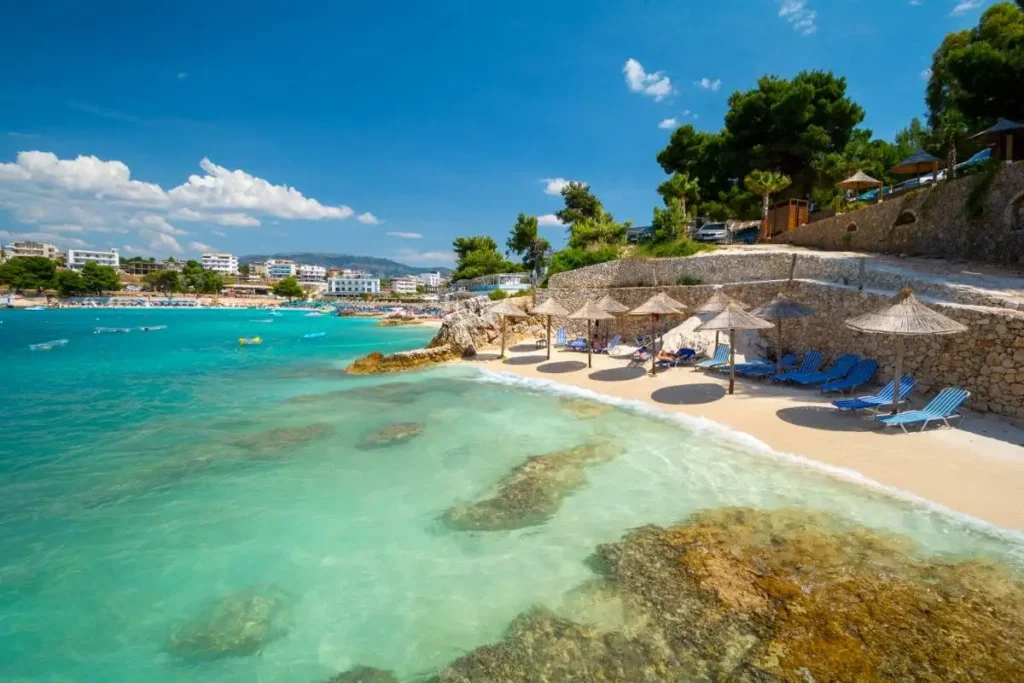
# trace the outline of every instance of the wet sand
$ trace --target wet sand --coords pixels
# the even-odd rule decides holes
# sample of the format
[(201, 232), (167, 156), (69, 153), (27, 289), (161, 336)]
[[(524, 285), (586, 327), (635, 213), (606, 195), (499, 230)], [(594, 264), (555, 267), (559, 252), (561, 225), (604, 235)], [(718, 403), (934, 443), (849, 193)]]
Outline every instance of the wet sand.
[[(549, 362), (542, 351), (518, 347), (503, 361), (494, 353), (482, 353), (473, 366), (576, 387), (611, 396), (643, 402), (657, 410), (705, 418), (750, 435), (772, 449), (852, 471), (888, 487), (897, 488), (946, 507), (1008, 529), (1024, 530), (1024, 431), (996, 417), (967, 412), (962, 427), (953, 430), (929, 426), (928, 432), (904, 434), (895, 428), (880, 429), (867, 411), (857, 415), (835, 411), (819, 390), (776, 386), (755, 380), (737, 379), (735, 395), (727, 395), (728, 378), (716, 373), (701, 372), (685, 367), (668, 369), (653, 377), (627, 367), (629, 359), (594, 355), (592, 369), (586, 368), (586, 354), (553, 351)], [(914, 406), (923, 405), (919, 397)]]

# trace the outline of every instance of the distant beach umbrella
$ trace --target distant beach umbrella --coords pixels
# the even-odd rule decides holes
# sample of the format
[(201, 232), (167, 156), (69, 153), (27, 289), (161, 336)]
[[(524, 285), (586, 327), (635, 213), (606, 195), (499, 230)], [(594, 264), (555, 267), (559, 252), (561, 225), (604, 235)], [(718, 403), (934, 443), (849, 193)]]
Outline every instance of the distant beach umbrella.
[(546, 316), (546, 324), (547, 360), (551, 359), (551, 348), (552, 344), (551, 335), (551, 320), (552, 316), (565, 317), (569, 315), (568, 311), (557, 303), (553, 297), (550, 297), (541, 304), (533, 308), (532, 313)]
[(879, 192), (878, 202), (882, 202), (883, 186), (882, 181), (877, 180), (859, 170), (854, 175), (838, 183), (838, 187), (844, 189), (859, 190), (871, 188), (878, 188)]
[[(895, 336), (897, 356), (894, 378), (898, 385), (903, 372), (904, 348), (904, 337), (916, 336), (946, 335), (966, 332), (968, 327), (929, 308), (920, 302), (909, 289), (903, 289), (891, 304), (877, 311), (846, 320), (845, 325), (850, 328), (861, 332), (877, 334), (889, 334)], [(899, 392), (895, 391), (893, 396), (892, 413), (898, 413)]]
[(615, 319), (613, 315), (602, 309), (593, 301), (589, 301), (568, 317), (572, 319), (587, 320), (587, 337), (588, 367), (592, 367), (592, 352), (593, 346), (591, 338), (591, 325), (592, 321)]
[(1024, 125), (1006, 119), (1000, 118), (997, 123), (985, 130), (972, 136), (971, 140), (978, 140), (987, 145), (996, 145), (994, 157), (1011, 161), (1014, 157), (1014, 139), (1024, 134)]
[(506, 342), (506, 317), (527, 317), (528, 314), (511, 302), (506, 300), (499, 303), (487, 309), (489, 313), (497, 314), (501, 316), (501, 351), (500, 358), (505, 358)]
[(629, 315), (650, 315), (652, 324), (651, 376), (656, 375), (656, 325), (660, 315), (684, 314), (686, 306), (663, 293), (659, 293), (654, 295), (638, 307), (628, 312)]
[[(612, 298), (610, 294), (605, 294), (602, 298), (597, 301), (597, 305), (604, 310), (616, 316), (629, 310), (629, 307), (622, 304), (613, 298)], [(599, 334), (600, 326), (600, 322), (598, 321), (595, 326), (595, 334)]]
[(945, 162), (938, 158), (920, 149), (918, 149), (914, 154), (891, 168), (890, 172), (901, 175), (921, 175), (930, 171), (933, 173), (932, 182), (936, 184), (937, 180), (938, 169), (945, 166)]
[(730, 348), (730, 374), (728, 394), (734, 394), (735, 366), (735, 330), (760, 330), (774, 327), (771, 323), (743, 310), (735, 304), (730, 304), (727, 308), (707, 322), (697, 327), (697, 331), (724, 330), (729, 330)]
[[(720, 286), (711, 297), (703, 304), (694, 310), (698, 313), (719, 313), (725, 310), (730, 303), (734, 303), (744, 310), (749, 309), (748, 305), (737, 300), (724, 293), (723, 289)], [(715, 347), (717, 348), (719, 341), (719, 331), (716, 330)]]
[(781, 361), (782, 355), (782, 320), (809, 317), (815, 314), (815, 310), (783, 294), (779, 293), (770, 301), (752, 312), (757, 317), (766, 320), (774, 320), (777, 328), (777, 372), (782, 373)]

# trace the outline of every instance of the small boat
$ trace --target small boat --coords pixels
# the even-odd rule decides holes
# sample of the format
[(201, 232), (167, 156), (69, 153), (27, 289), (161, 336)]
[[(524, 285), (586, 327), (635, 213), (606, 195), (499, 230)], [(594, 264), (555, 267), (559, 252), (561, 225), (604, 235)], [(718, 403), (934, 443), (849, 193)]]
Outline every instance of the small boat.
[(69, 341), (66, 339), (59, 339), (46, 342), (29, 345), (29, 348), (34, 351), (44, 351), (65, 346)]
[(157, 331), (166, 329), (167, 325), (159, 325), (155, 326), (142, 326), (137, 329), (144, 332)]
[(28, 311), (43, 311), (47, 310), (47, 307), (43, 306), (30, 306), (32, 307), (27, 307), (23, 310)]
[(238, 341), (239, 345), (258, 345), (262, 344), (262, 338), (258, 337), (246, 338), (239, 338)]
[(114, 333), (123, 334), (131, 332), (131, 328), (124, 328), (102, 327), (96, 327), (94, 330), (94, 334), (99, 334)]
[(312, 332), (303, 335), (303, 339), (308, 339), (321, 338), (326, 336), (326, 332)]

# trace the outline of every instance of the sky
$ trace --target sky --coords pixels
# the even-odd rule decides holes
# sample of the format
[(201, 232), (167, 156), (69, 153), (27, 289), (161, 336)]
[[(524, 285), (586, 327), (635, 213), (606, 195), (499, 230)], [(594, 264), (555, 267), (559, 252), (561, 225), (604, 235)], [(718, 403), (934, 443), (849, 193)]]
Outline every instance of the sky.
[(948, 32), (974, 26), (991, 0), (585, 0), (495, 2), (446, 0), (361, 3), (336, 1), (131, 3), (38, 1), (5, 4), (0, 25), (0, 167), (0, 240), (41, 239), (65, 248), (119, 248), (123, 255), (192, 257), (207, 251), (250, 253), (317, 251), (379, 256), (418, 266), (451, 266), (451, 240), (458, 235), (489, 234), (502, 246), (519, 211), (539, 216), (544, 235), (559, 247), (566, 231), (552, 215), (562, 205), (557, 190), (569, 179), (588, 183), (616, 219), (647, 225), (664, 174), (654, 159), (677, 124), (720, 130), (730, 92), (752, 88), (763, 73), (790, 77), (805, 69), (829, 69), (848, 79), (848, 94), (867, 111), (864, 126), (889, 139), (913, 117), (924, 115), (924, 91), (931, 54)]

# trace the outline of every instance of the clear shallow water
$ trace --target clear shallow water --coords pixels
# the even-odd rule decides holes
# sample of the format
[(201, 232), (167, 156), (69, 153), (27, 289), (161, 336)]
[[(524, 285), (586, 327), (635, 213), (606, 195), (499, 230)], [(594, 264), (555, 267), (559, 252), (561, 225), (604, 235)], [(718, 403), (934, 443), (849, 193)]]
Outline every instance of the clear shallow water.
[[(432, 332), (415, 328), (376, 328), (371, 321), (286, 314), (268, 325), (257, 311), (0, 311), (0, 339), (6, 396), (0, 454), (0, 680), (205, 681), (319, 682), (357, 663), (395, 670), (406, 681), (432, 672), (471, 648), (498, 639), (509, 621), (533, 603), (561, 607), (566, 592), (591, 576), (583, 561), (597, 546), (642, 523), (674, 523), (694, 510), (730, 505), (811, 507), (836, 511), (865, 524), (909, 534), (929, 553), (994, 556), (1018, 562), (1020, 546), (958, 520), (750, 452), (749, 446), (641, 413), (617, 408), (592, 419), (580, 419), (559, 396), (542, 388), (465, 368), (448, 368), (401, 377), (353, 379), (337, 369), (372, 348), (407, 348), (421, 344)], [(596, 440), (609, 438), (625, 448), (622, 457), (587, 469), (588, 484), (567, 497), (556, 516), (543, 525), (502, 532), (459, 532), (443, 527), (438, 517), (454, 503), (474, 501), (527, 457)], [(287, 596), (282, 633), (257, 654), (197, 662), (181, 657), (167, 646), (175, 626), (195, 618), (214, 599), (268, 585)], [(387, 448), (361, 448), (365, 435), (395, 422), (418, 422), (423, 435)], [(93, 327), (137, 327), (167, 324), (166, 331), (94, 335)], [(68, 346), (46, 352), (28, 351), (29, 343), (67, 337)], [(264, 346), (238, 349), (237, 337), (259, 334)], [(400, 389), (386, 393), (366, 388), (396, 382)], [(326, 331), (323, 339), (302, 340), (304, 333)]]

